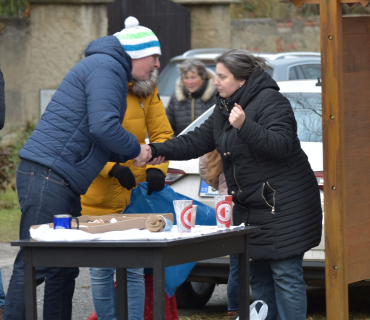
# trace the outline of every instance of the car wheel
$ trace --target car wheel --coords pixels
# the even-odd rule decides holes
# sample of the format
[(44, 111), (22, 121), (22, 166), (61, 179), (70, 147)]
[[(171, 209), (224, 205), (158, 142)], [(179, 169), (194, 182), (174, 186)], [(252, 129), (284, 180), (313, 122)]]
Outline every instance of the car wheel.
[(199, 308), (204, 306), (208, 302), (212, 295), (215, 288), (215, 284), (211, 283), (201, 282), (185, 282), (176, 290), (176, 300), (178, 308), (181, 309)]

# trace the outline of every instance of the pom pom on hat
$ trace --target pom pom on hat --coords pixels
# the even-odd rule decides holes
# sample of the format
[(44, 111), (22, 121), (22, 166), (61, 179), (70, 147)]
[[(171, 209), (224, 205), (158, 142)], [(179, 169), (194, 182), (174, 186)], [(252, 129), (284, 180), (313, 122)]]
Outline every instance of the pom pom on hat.
[(134, 17), (131, 16), (127, 18), (124, 23), (125, 24), (125, 28), (136, 27), (134, 26), (139, 26), (139, 21)]
[(147, 28), (139, 25), (139, 21), (134, 17), (130, 16), (125, 21), (125, 28), (119, 32), (115, 33), (114, 35), (120, 42), (126, 52), (130, 55), (132, 59), (137, 59), (149, 56), (156, 54), (161, 55), (161, 51), (160, 46), (158, 39), (151, 29)]

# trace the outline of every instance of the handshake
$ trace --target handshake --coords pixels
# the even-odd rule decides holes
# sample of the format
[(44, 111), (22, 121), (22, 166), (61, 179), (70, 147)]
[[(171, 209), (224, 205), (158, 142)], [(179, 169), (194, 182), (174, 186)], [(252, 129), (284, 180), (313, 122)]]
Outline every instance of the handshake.
[(153, 165), (157, 165), (162, 163), (167, 162), (164, 157), (159, 156), (153, 159), (152, 158), (152, 150), (150, 146), (148, 145), (141, 145), (141, 151), (138, 157), (135, 158), (133, 164), (134, 166), (139, 167), (143, 166), (147, 164)]

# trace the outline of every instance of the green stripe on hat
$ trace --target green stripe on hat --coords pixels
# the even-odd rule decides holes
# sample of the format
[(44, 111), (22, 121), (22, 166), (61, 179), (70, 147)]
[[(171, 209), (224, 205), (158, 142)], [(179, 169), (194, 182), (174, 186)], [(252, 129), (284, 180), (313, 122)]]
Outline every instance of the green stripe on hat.
[(122, 33), (117, 35), (117, 37), (119, 40), (123, 40), (136, 39), (143, 38), (149, 36), (155, 36), (155, 34), (151, 31), (147, 31), (149, 32), (142, 32), (130, 34), (122, 34)]

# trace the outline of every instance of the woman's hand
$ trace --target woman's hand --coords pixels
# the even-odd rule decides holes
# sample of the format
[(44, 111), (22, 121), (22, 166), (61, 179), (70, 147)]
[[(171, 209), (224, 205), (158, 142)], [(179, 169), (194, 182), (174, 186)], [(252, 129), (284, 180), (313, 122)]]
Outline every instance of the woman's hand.
[(244, 123), (246, 117), (244, 112), (241, 106), (236, 103), (230, 114), (229, 119), (230, 124), (237, 129), (240, 130), (242, 126)]

